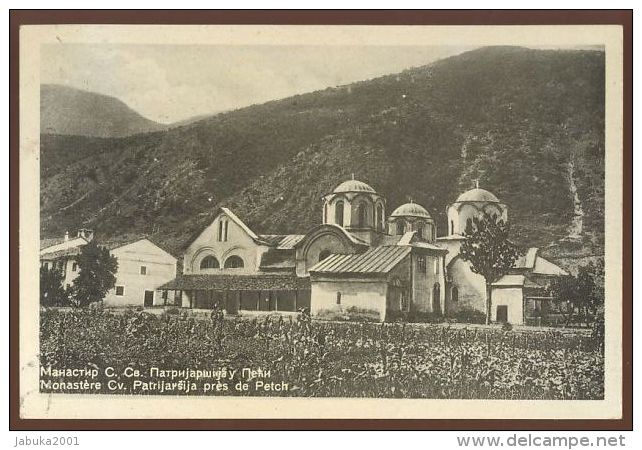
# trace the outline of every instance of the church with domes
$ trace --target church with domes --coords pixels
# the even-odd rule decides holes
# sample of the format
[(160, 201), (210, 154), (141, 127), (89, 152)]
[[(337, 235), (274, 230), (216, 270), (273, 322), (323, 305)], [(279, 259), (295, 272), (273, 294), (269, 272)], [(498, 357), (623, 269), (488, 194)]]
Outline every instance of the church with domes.
[[(477, 187), (464, 193), (446, 207), (448, 231), (445, 236), (437, 236), (435, 220), (427, 209), (414, 202), (399, 205), (388, 215), (386, 198), (371, 186), (354, 178), (343, 182), (321, 199), (321, 224), (301, 234), (278, 235), (260, 234), (251, 229), (228, 208), (220, 208), (214, 220), (188, 246), (183, 257), (183, 273), (159, 288), (161, 304), (200, 309), (223, 308), (229, 314), (264, 312), (291, 312), (307, 308), (316, 317), (329, 319), (344, 318), (354, 315), (385, 321), (404, 315), (453, 316), (472, 311), (485, 312), (485, 282), (459, 254), (464, 233), (475, 217), (490, 214), (508, 221), (508, 207), (489, 191)], [(492, 285), (492, 321), (527, 324), (549, 306), (545, 288), (553, 277), (565, 274), (563, 269), (540, 256), (536, 248), (526, 249), (510, 272)]]

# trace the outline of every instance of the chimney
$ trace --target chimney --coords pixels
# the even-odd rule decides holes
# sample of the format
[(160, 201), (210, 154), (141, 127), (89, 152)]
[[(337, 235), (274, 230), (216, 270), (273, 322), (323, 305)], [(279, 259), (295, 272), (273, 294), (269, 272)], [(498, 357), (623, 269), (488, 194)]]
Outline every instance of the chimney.
[(64, 237), (64, 241), (68, 241), (69, 239), (69, 233), (70, 232), (66, 231)]

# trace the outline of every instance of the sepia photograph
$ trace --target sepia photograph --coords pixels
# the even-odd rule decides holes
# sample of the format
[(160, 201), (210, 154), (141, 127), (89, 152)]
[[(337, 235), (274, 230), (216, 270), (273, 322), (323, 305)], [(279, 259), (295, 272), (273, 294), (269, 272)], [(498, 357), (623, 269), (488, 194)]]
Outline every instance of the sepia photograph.
[(619, 418), (622, 410), (622, 40), (619, 27), (523, 27), (516, 33), (501, 27), (328, 27), (68, 25), (25, 27), (21, 30), (21, 167), (20, 352), (22, 413), (33, 418), (273, 417), (277, 417), (500, 418)]

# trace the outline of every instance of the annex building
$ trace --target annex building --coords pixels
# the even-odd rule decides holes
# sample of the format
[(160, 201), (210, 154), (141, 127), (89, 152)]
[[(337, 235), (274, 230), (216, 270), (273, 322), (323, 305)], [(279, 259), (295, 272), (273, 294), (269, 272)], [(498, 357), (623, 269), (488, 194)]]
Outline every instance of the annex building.
[[(176, 274), (176, 258), (146, 238), (128, 240), (99, 242), (98, 245), (108, 249), (111, 255), (115, 256), (118, 262), (115, 287), (108, 292), (104, 300), (104, 305), (110, 307), (133, 306), (151, 306), (164, 304), (163, 292), (158, 290), (159, 286), (173, 279)], [(92, 230), (80, 229), (75, 237), (70, 237), (68, 232), (63, 238), (43, 239), (40, 245), (40, 266), (58, 270), (63, 274), (63, 287), (68, 288), (79, 274), (77, 259), (82, 248), (95, 238)]]
[[(313, 315), (321, 316), (353, 311), (373, 315), (381, 322), (394, 313), (409, 312), (449, 315), (465, 310), (476, 310), (485, 313), (485, 280), (472, 272), (469, 265), (460, 255), (460, 247), (467, 224), (475, 217), (486, 212), (508, 220), (508, 208), (491, 193), (479, 187), (465, 192), (447, 207), (448, 231), (447, 236), (437, 237), (435, 223), (429, 212), (418, 203), (405, 203), (387, 215), (386, 199), (366, 183), (354, 179), (343, 182), (322, 199), (322, 223), (304, 234), (280, 235), (257, 234), (228, 208), (220, 208), (215, 218), (188, 246), (183, 256), (183, 273), (161, 285), (163, 304), (206, 309), (220, 307), (233, 314), (239, 311), (294, 311), (308, 307)], [(536, 248), (530, 248), (516, 263), (513, 270), (493, 285), (492, 317), (494, 321), (521, 324), (536, 316), (546, 302), (545, 288), (552, 278), (566, 273), (563, 269), (540, 256)]]

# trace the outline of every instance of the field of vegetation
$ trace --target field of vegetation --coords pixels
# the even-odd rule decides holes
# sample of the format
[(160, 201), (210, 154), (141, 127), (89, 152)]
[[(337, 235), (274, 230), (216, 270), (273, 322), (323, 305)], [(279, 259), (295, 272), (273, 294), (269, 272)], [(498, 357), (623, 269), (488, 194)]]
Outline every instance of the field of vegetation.
[(181, 369), (227, 368), (229, 372), (247, 367), (269, 369), (272, 382), (286, 382), (290, 386), (287, 392), (228, 392), (227, 395), (277, 395), (319, 397), (459, 398), (518, 399), (602, 399), (604, 394), (604, 363), (602, 339), (586, 333), (536, 330), (504, 330), (497, 328), (395, 323), (343, 323), (314, 321), (304, 313), (297, 317), (223, 318), (222, 314), (199, 318), (176, 310), (156, 314), (131, 310), (116, 312), (95, 308), (64, 310), (42, 308), (41, 313), (41, 365), (61, 368), (114, 367), (118, 372), (127, 366), (140, 371), (144, 380), (151, 366)]

